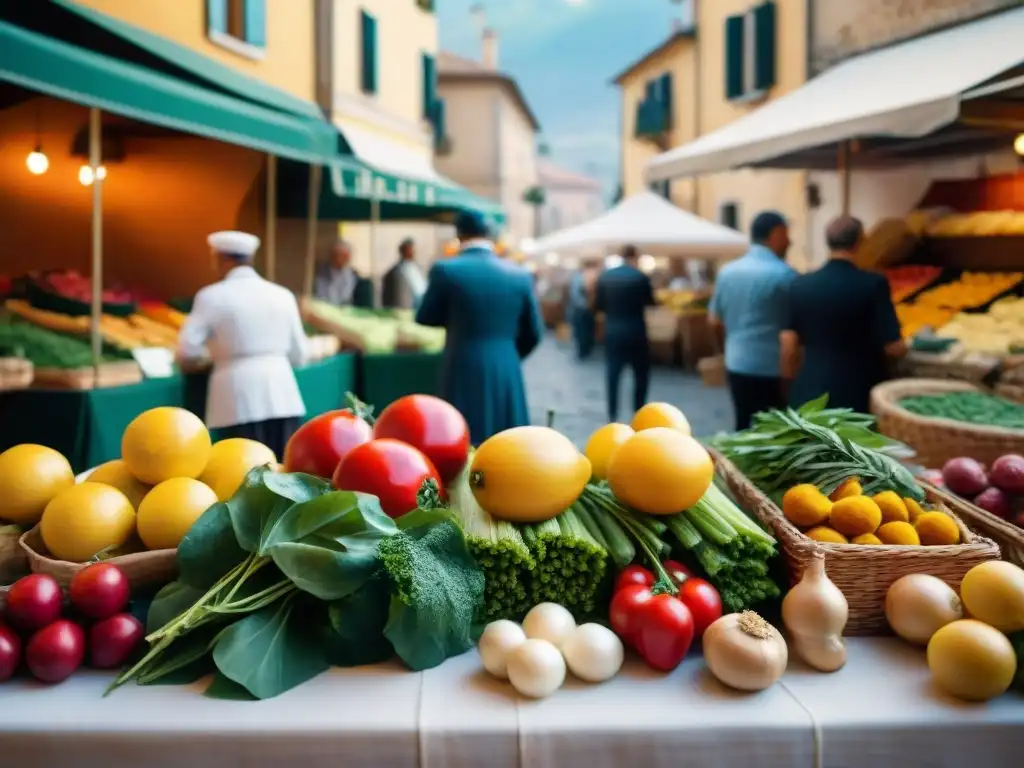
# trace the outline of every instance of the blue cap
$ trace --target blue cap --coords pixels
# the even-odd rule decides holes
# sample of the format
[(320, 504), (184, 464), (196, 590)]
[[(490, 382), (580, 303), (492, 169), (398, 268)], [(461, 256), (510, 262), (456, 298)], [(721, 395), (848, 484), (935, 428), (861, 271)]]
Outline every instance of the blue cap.
[(776, 228), (786, 226), (787, 222), (781, 214), (775, 211), (765, 211), (758, 214), (754, 219), (752, 223), (750, 232), (751, 240), (755, 243), (760, 243), (767, 239)]
[(473, 210), (463, 210), (457, 216), (455, 222), (456, 233), (459, 238), (463, 239), (480, 238), (489, 237), (490, 233), (490, 229), (483, 215), (477, 211)]

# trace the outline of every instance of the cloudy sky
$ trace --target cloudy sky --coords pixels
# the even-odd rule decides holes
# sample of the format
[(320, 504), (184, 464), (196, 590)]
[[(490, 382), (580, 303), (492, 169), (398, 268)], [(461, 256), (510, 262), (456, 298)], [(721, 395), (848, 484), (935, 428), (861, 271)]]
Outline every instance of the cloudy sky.
[[(542, 138), (551, 148), (553, 159), (561, 165), (602, 178), (610, 191), (618, 181), (619, 91), (609, 82), (612, 77), (670, 34), (670, 20), (680, 12), (670, 0), (483, 0), (487, 23), (497, 30), (500, 40), (499, 67), (516, 77), (543, 128)], [(437, 0), (442, 48), (467, 57), (479, 57), (479, 29), (469, 11), (477, 0)]]

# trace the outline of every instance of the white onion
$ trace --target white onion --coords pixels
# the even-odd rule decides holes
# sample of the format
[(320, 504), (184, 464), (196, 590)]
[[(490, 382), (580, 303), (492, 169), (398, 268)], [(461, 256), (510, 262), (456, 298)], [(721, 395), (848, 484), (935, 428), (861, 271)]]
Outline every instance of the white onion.
[(569, 669), (574, 675), (584, 681), (597, 683), (609, 680), (617, 674), (623, 663), (624, 649), (621, 641), (615, 633), (603, 626), (593, 623), (580, 625), (565, 641), (560, 647)]
[(478, 645), (478, 650), (483, 665), (487, 672), (500, 679), (507, 679), (507, 657), (509, 653), (520, 645), (527, 639), (522, 627), (516, 623), (506, 620), (498, 620), (488, 624), (481, 636)]
[(887, 593), (885, 603), (885, 613), (890, 626), (898, 636), (907, 641), (919, 645), (927, 645), (932, 636), (942, 627), (963, 617), (961, 601), (954, 590), (939, 578), (927, 574), (917, 573), (902, 577), (892, 584)]
[(565, 679), (566, 667), (561, 651), (548, 641), (536, 639), (527, 639), (507, 656), (507, 670), (509, 679), (516, 691), (525, 696), (536, 698), (543, 698), (553, 693), (560, 688)]
[(545, 640), (551, 643), (556, 647), (560, 646), (576, 628), (576, 623), (571, 613), (561, 605), (554, 603), (541, 603), (532, 608), (526, 616), (522, 626), (527, 638)]

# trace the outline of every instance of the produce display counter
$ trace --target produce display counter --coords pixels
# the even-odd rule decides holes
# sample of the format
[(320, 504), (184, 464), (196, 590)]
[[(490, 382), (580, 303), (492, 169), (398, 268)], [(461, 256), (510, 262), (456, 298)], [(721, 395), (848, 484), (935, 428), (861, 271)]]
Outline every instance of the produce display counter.
[[(76, 473), (120, 456), (123, 429), (137, 416), (148, 409), (161, 406), (184, 407), (202, 416), (205, 410), (207, 374), (195, 374), (147, 381), (127, 386), (77, 391), (33, 389), (0, 394), (0, 452), (20, 443), (38, 443), (52, 447), (67, 457)], [(345, 405), (345, 391), (356, 391), (356, 360), (353, 354), (341, 354), (296, 370), (296, 376), (310, 417)]]
[(358, 395), (373, 407), (377, 413), (393, 401), (408, 394), (438, 394), (442, 354), (418, 352), (397, 352), (393, 354), (365, 354), (360, 356), (358, 364)]
[(714, 680), (696, 653), (671, 675), (658, 674), (631, 660), (614, 680), (596, 687), (570, 681), (557, 694), (540, 702), (517, 698), (508, 685), (486, 676), (474, 651), (424, 673), (410, 673), (395, 663), (329, 672), (275, 699), (258, 702), (223, 701), (201, 697), (202, 687), (127, 687), (101, 698), (110, 678), (102, 673), (82, 673), (53, 688), (18, 680), (5, 683), (5, 695), (19, 706), (9, 708), (0, 724), (0, 746), (17, 764), (34, 767), (69, 765), (127, 768), (143, 763), (153, 768), (187, 765), (198, 768), (235, 764), (258, 768), (292, 762), (312, 767), (336, 765), (340, 754), (346, 766), (449, 766), (618, 768), (623, 765), (791, 768), (822, 766), (866, 766), (888, 768), (982, 765), (988, 768), (1018, 766), (1024, 743), (1024, 699), (1010, 695), (983, 705), (970, 705), (942, 696), (931, 687), (923, 653), (894, 639), (848, 639), (849, 663), (831, 676), (808, 670), (792, 657), (786, 677), (763, 693), (750, 695), (730, 691)]

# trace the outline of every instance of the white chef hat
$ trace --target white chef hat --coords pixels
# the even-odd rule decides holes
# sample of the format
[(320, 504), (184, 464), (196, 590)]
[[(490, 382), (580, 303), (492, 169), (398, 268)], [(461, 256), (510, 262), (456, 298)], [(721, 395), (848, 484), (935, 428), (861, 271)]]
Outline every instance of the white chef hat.
[(208, 236), (208, 245), (220, 254), (248, 261), (252, 259), (262, 243), (257, 236), (248, 233), (237, 231), (219, 231)]

